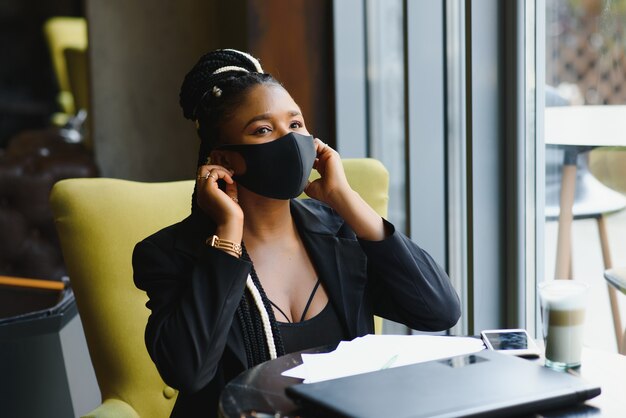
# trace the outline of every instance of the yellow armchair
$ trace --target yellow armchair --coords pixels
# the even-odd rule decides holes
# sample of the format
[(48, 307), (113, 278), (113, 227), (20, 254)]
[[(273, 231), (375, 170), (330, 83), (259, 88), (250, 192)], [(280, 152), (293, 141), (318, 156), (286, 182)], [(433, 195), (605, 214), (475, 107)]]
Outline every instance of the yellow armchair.
[[(166, 226), (181, 220), (190, 213), (193, 180), (164, 183), (142, 183), (115, 179), (91, 178), (62, 180), (53, 187), (50, 198), (67, 268), (75, 295), (93, 365), (100, 389), (103, 403), (85, 417), (168, 417), (173, 407), (177, 392), (162, 381), (145, 348), (144, 332), (149, 313), (145, 305), (148, 297), (133, 285), (131, 257), (134, 246), (140, 240)], [(388, 173), (380, 162), (370, 159), (346, 159), (344, 165), (348, 179), (354, 189), (382, 216), (386, 216), (388, 197)]]
[(87, 23), (85, 18), (79, 17), (52, 17), (45, 22), (43, 30), (47, 41), (55, 74), (59, 85), (58, 102), (63, 113), (58, 114), (56, 123), (60, 125), (64, 124), (66, 119), (76, 113), (75, 100), (70, 79), (68, 72), (68, 67), (65, 55), (65, 49), (70, 48), (85, 51), (88, 45)]

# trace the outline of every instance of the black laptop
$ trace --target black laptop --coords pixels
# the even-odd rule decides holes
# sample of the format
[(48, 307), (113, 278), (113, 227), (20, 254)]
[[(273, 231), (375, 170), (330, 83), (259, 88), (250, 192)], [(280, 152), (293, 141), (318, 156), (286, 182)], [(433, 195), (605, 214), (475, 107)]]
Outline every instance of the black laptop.
[(286, 389), (287, 394), (314, 416), (333, 417), (398, 417), (514, 416), (568, 406), (583, 402), (600, 394), (601, 388), (575, 376), (543, 367), (537, 362), (486, 350), (477, 353), (389, 369), (310, 384), (297, 384)]

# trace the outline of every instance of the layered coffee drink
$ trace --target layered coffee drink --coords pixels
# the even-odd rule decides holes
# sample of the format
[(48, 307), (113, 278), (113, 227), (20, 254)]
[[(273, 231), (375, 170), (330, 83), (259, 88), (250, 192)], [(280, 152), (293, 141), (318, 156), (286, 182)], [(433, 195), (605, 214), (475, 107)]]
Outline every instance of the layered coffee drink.
[(542, 283), (538, 286), (542, 307), (542, 317), (544, 328), (546, 366), (558, 369), (565, 369), (579, 366), (581, 362), (581, 356), (583, 339), (587, 285), (573, 280), (555, 280)]

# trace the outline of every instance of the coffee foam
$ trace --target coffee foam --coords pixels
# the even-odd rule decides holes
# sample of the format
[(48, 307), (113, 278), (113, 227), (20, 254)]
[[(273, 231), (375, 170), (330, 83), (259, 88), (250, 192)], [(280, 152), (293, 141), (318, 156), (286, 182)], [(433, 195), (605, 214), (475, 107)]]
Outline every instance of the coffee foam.
[(557, 310), (566, 310), (583, 309), (585, 306), (586, 296), (588, 285), (571, 280), (553, 280), (538, 284), (539, 291), (544, 307)]

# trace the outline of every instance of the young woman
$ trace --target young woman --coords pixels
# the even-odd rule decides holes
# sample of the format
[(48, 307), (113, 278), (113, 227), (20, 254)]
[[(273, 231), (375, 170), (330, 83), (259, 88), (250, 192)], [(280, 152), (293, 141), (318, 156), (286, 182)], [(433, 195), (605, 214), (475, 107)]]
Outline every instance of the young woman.
[[(301, 110), (284, 88), (262, 69), (256, 58), (237, 50), (217, 50), (204, 55), (184, 79), (179, 98), (185, 117), (195, 122), (201, 140), (196, 185), (190, 217), (147, 238), (136, 246), (133, 256), (135, 284), (148, 293), (151, 314), (146, 329), (146, 347), (166, 383), (180, 390), (172, 417), (212, 416), (217, 413), (218, 396), (226, 383), (245, 369), (282, 354), (351, 339), (373, 332), (373, 315), (378, 315), (420, 330), (444, 330), (454, 325), (460, 316), (459, 300), (446, 274), (427, 253), (374, 212), (347, 183), (338, 152), (309, 134)], [(308, 178), (312, 169), (319, 171), (321, 178), (309, 184)], [(312, 199), (294, 200), (303, 191)]]

